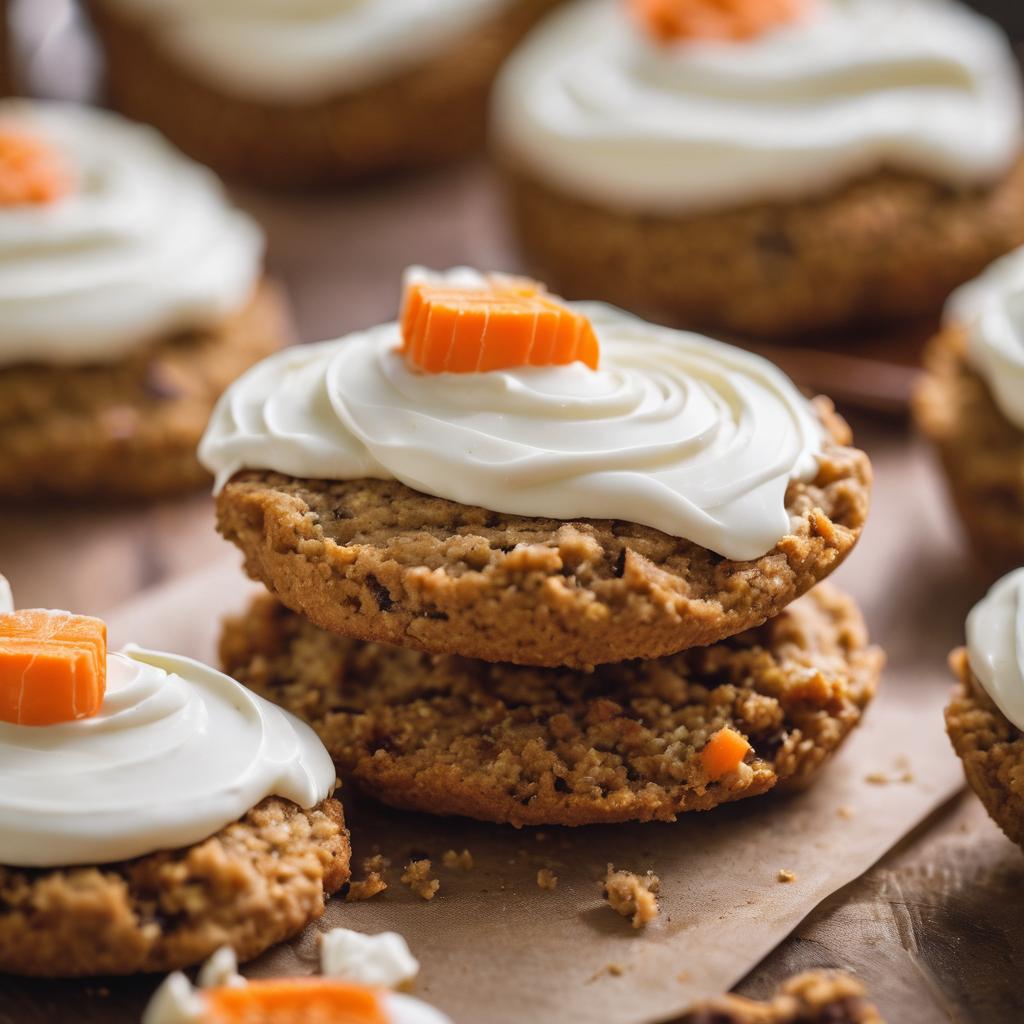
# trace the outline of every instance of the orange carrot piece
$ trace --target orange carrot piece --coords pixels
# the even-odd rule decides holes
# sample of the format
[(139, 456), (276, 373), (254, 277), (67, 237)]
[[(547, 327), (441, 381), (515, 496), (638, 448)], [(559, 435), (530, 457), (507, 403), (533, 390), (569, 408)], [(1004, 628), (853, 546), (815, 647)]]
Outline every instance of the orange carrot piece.
[(668, 42), (686, 39), (742, 40), (753, 38), (782, 25), (796, 20), (807, 12), (807, 0), (628, 0), (629, 8), (635, 18), (657, 39)]
[(12, 124), (0, 124), (0, 207), (19, 205), (41, 205), (53, 203), (67, 195), (73, 188), (73, 175), (69, 166), (58, 150), (43, 140)]
[(703, 767), (710, 780), (717, 780), (735, 771), (752, 748), (748, 741), (738, 731), (726, 726), (714, 733), (709, 739), (700, 755)]
[(378, 993), (374, 990), (329, 978), (309, 977), (249, 981), (245, 986), (216, 988), (203, 991), (207, 1008), (202, 1024), (388, 1024)]
[(43, 726), (94, 716), (100, 709), (105, 694), (107, 642), (106, 625), (102, 620), (61, 611), (24, 610), (0, 615), (0, 721), (27, 726)]
[(428, 373), (459, 373), (482, 372), (526, 366), (567, 365), (578, 360), (596, 370), (599, 358), (599, 346), (593, 327), (585, 317), (548, 295), (538, 283), (516, 278), (492, 278), (490, 287), (477, 289), (418, 282), (407, 287), (400, 319), (403, 353), (411, 368)]

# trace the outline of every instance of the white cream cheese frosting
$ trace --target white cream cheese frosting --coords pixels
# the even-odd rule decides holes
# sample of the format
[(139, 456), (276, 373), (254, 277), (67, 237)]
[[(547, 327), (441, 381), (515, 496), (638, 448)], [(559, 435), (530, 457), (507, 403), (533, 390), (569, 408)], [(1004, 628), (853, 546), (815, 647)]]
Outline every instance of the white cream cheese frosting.
[[(256, 101), (299, 104), (362, 89), (400, 73), (444, 51), (477, 26), (508, 9), (511, 0), (105, 0), (111, 6), (151, 27), (162, 46), (196, 74), (231, 94)], [(451, 59), (465, 59), (456, 52)]]
[(978, 278), (962, 286), (951, 296), (946, 309), (946, 324), (966, 330), (968, 362), (986, 382), (998, 407), (1013, 424), (1024, 431), (1024, 247), (997, 260)]
[(250, 297), (261, 274), (264, 244), (261, 231), (249, 217), (230, 206), (215, 175), (178, 153), (156, 131), (113, 114), (78, 106), (12, 100), (0, 102), (0, 124), (12, 124), (56, 147), (69, 162), (77, 184), (70, 194), (50, 204), (0, 207), (0, 367), (26, 361), (66, 364), (115, 361), (136, 347), (176, 331), (207, 326), (240, 309)]
[(308, 726), (225, 675), (190, 659), (131, 646), (108, 656), (107, 691), (98, 716), (41, 728), (0, 723), (0, 864), (27, 867), (50, 867), (111, 862), (198, 843), (247, 813), (263, 799), (274, 794), (309, 809), (329, 796), (335, 781), (335, 768), (324, 746)]
[(970, 612), (966, 625), (968, 660), (972, 671), (988, 695), (1007, 719), (1019, 729), (1024, 730), (1024, 569), (1018, 569), (996, 583), (982, 600)]
[[(596, 372), (579, 363), (478, 373), (421, 374), (409, 368), (399, 351), (399, 327), (390, 323), (337, 340), (283, 352), (254, 367), (228, 389), (215, 410), (199, 450), (200, 460), (216, 476), (218, 488), (243, 467), (319, 479), (392, 478), (424, 493), (509, 514), (558, 518), (620, 519), (648, 525), (735, 559), (752, 559), (767, 553), (791, 529), (784, 496), (790, 481), (814, 479), (824, 434), (812, 407), (779, 369), (760, 357), (698, 335), (659, 327), (602, 304), (580, 303), (571, 306), (590, 318), (602, 351)], [(443, 276), (466, 287), (483, 282), (481, 275), (463, 268)]]
[(573, 196), (604, 205), (640, 211), (683, 211), (806, 196), (887, 167), (960, 186), (990, 183), (1006, 172), (1022, 148), (1022, 121), (1019, 71), (1009, 43), (999, 28), (954, 0), (810, 0), (808, 16), (750, 41), (658, 43), (631, 19), (622, 0), (578, 0), (537, 27), (506, 65), (496, 85), (492, 125), (498, 150), (530, 175)]

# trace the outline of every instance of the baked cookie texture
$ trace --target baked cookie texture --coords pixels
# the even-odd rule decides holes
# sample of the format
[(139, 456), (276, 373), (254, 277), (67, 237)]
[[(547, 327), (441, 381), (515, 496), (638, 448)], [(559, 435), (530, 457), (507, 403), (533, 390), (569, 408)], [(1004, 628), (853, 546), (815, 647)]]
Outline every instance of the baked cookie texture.
[(1012, 841), (1024, 847), (1024, 736), (1002, 713), (987, 694), (970, 669), (966, 649), (960, 648), (953, 652), (950, 662), (959, 683), (945, 712), (946, 729), (955, 750), (962, 762), (968, 783), (981, 800), (991, 817)]
[(97, 501), (151, 499), (208, 485), (212, 478), (199, 464), (195, 452), (217, 398), (239, 374), (292, 340), (284, 299), (275, 286), (265, 281), (247, 306), (216, 328), (185, 332), (147, 346), (115, 362), (82, 366), (26, 364), (0, 368), (0, 493), (8, 501), (53, 497)]
[(968, 365), (966, 353), (967, 339), (963, 329), (951, 325), (934, 339), (926, 352), (925, 373), (914, 397), (914, 414), (920, 430), (935, 444), (945, 470), (954, 502), (975, 551), (995, 577), (1024, 564), (1024, 435), (999, 409), (985, 380)]
[(198, 964), (222, 945), (231, 945), (241, 960), (249, 960), (322, 916), (325, 898), (338, 890), (349, 877), (350, 846), (340, 803), (331, 799), (308, 811), (273, 796), (206, 841), (185, 849), (157, 853), (118, 864), (52, 869), (0, 868), (0, 972), (45, 977), (62, 977), (168, 971)]
[(835, 334), (879, 322), (937, 316), (949, 292), (1024, 241), (1024, 160), (994, 188), (960, 191), (922, 178), (886, 172), (855, 181), (834, 192), (796, 202), (770, 202), (696, 215), (643, 215), (597, 206), (563, 193), (510, 164), (506, 174), (511, 215), (530, 269), (566, 298), (601, 298), (655, 320), (711, 331), (784, 340), (796, 335)]
[(114, 107), (130, 117), (155, 125), (181, 149), (225, 177), (265, 186), (292, 188), (326, 184), (379, 172), (440, 163), (470, 154), (483, 147), (491, 82), (504, 60), (532, 25), (561, 0), (515, 0), (509, 9), (483, 25), (471, 28), (458, 44), (411, 70), (360, 91), (305, 104), (272, 105), (230, 96), (211, 86), (165, 52), (151, 31), (119, 13), (115, 5), (101, 0), (87, 0), (86, 5), (105, 53), (107, 90)]
[(281, 601), (322, 628), (353, 637), (427, 651), (528, 665), (584, 667), (641, 657), (657, 657), (718, 640), (763, 623), (835, 569), (855, 545), (867, 516), (871, 476), (868, 457), (850, 446), (850, 430), (821, 399), (818, 406), (831, 434), (815, 481), (791, 484), (786, 498), (792, 532), (757, 561), (735, 562), (651, 528), (619, 521), (595, 520), (562, 521), (501, 514), (421, 494), (395, 481), (361, 480), (334, 482), (298, 479), (268, 472), (240, 472), (224, 487), (217, 500), (218, 529), (244, 552), (247, 574), (266, 585)]
[[(343, 776), (383, 802), (402, 808), (521, 825), (563, 825), (675, 819), (678, 814), (808, 783), (858, 722), (875, 691), (884, 659), (879, 649), (869, 646), (862, 618), (850, 599), (825, 583), (761, 627), (711, 647), (693, 649), (669, 658), (601, 666), (591, 673), (562, 669), (535, 669), (419, 652), (344, 638), (319, 629), (264, 594), (244, 615), (226, 622), (220, 647), (224, 670), (250, 688), (310, 722), (332, 754)], [(754, 749), (735, 773), (711, 782), (699, 754), (713, 732), (730, 725), (748, 738)]]
[(868, 999), (866, 989), (860, 981), (840, 971), (817, 970), (803, 973), (787, 980), (770, 1000), (761, 1002), (731, 995), (712, 1000), (692, 1008), (675, 1024), (884, 1024), (883, 1018)]

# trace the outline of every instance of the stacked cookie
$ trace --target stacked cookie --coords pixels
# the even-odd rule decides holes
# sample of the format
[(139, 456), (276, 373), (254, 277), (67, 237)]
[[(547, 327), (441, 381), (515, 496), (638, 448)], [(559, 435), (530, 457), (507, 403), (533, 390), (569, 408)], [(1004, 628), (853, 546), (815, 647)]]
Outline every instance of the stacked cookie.
[(345, 776), (390, 805), (522, 825), (662, 819), (807, 781), (859, 720), (876, 687), (881, 663), (853, 603), (828, 585), (817, 586), (854, 548), (867, 514), (871, 467), (827, 402), (807, 402), (784, 375), (764, 360), (707, 338), (660, 328), (601, 304), (561, 304), (532, 282), (462, 269), (442, 275), (409, 272), (401, 321), (271, 358), (241, 378), (218, 405), (199, 453), (218, 478), (218, 529), (244, 552), (247, 572), (271, 591), (225, 628), (221, 658), (228, 673), (311, 722)]

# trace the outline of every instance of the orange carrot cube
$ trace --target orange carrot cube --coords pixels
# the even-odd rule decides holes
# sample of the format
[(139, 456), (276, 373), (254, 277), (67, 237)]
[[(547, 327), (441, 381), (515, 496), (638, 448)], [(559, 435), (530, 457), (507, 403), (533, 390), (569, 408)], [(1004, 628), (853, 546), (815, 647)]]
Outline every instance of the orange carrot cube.
[(0, 124), (0, 206), (49, 204), (63, 198), (73, 188), (73, 175), (63, 156), (51, 145), (21, 128), (10, 124)]
[(105, 694), (107, 643), (106, 625), (102, 620), (61, 611), (24, 610), (0, 615), (0, 721), (26, 726), (44, 726), (93, 716), (99, 712)]
[(737, 731), (729, 727), (725, 727), (712, 734), (701, 753), (701, 760), (705, 773), (713, 782), (735, 771), (752, 748), (748, 741)]
[(204, 991), (207, 1009), (202, 1024), (388, 1024), (378, 994), (374, 990), (329, 978), (309, 977), (250, 981), (245, 986), (216, 988)]
[(752, 38), (800, 17), (807, 10), (807, 0), (628, 0), (630, 9), (638, 21), (656, 38), (668, 42), (686, 39), (742, 40)]
[(598, 368), (599, 344), (588, 319), (546, 293), (541, 285), (524, 279), (494, 278), (489, 288), (465, 288), (416, 281), (407, 288), (400, 320), (403, 353), (410, 366), (424, 373), (459, 373), (482, 372), (526, 366), (566, 365), (579, 360), (592, 369)]

